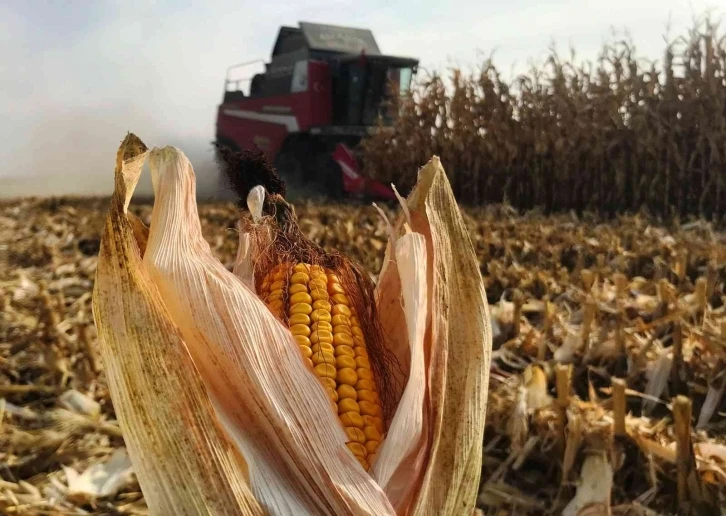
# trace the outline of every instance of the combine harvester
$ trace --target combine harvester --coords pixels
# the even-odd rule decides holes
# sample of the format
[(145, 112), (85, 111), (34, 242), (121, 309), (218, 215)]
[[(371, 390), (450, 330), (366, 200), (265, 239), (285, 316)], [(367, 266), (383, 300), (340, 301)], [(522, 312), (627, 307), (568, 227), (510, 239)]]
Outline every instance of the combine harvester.
[(235, 149), (251, 149), (257, 146), (276, 167), (292, 195), (321, 194), (329, 198), (337, 199), (347, 196), (395, 200), (390, 187), (364, 176), (356, 148), (363, 137), (374, 129), (380, 116), (386, 125), (392, 123), (397, 113), (383, 113), (382, 103), (390, 93), (389, 84), (402, 91), (408, 90), (418, 65), (418, 59), (382, 55), (371, 31), (367, 30), (302, 22), (299, 28), (281, 26), (273, 48), (271, 62), (265, 64), (265, 71), (248, 78), (232, 79), (242, 71), (264, 61), (260, 60), (234, 65), (227, 70), (223, 103), (219, 106), (216, 125), (216, 143)]

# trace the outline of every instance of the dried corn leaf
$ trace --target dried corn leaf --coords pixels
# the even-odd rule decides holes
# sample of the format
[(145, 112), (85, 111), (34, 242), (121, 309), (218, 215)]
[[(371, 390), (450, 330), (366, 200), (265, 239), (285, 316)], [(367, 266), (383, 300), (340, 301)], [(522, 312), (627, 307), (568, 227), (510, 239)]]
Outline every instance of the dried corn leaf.
[(115, 176), (115, 188), (101, 244), (94, 294), (94, 315), (99, 334), (103, 360), (115, 409), (141, 486), (150, 509), (156, 514), (262, 514), (245, 481), (244, 462), (221, 433), (205, 390), (180, 333), (143, 265), (132, 225), (127, 217), (127, 208), (146, 156), (146, 147), (130, 133), (119, 148)]
[(345, 445), (347, 437), (330, 408), (329, 400), (322, 386), (300, 358), (298, 348), (291, 334), (248, 287), (216, 259), (202, 235), (196, 202), (194, 172), (186, 156), (172, 146), (151, 151), (150, 161), (155, 197), (149, 241), (144, 260), (185, 340), (213, 401), (218, 417), (247, 460), (251, 486), (262, 506), (272, 514), (393, 514), (393, 510), (381, 489), (363, 469)]
[(402, 294), (410, 348), (410, 374), (397, 411), (393, 418), (386, 437), (381, 446), (373, 470), (373, 476), (386, 493), (393, 506), (400, 512), (400, 508), (408, 505), (414, 488), (423, 468), (426, 451), (427, 428), (426, 399), (426, 373), (424, 351), (424, 340), (428, 315), (426, 303), (428, 298), (426, 264), (426, 243), (422, 234), (410, 232), (395, 240), (396, 261), (403, 288)]
[(470, 238), (439, 159), (435, 156), (419, 173), (418, 183), (409, 196), (407, 204), (411, 212), (412, 229), (426, 236), (429, 265), (433, 271), (429, 310), (431, 315), (430, 338), (430, 353), (427, 357), (429, 369), (430, 425), (430, 449), (427, 468), (414, 509), (414, 514), (451, 515), (467, 514), (473, 511), (479, 485), (491, 349), (491, 330), (489, 309), (481, 276)]

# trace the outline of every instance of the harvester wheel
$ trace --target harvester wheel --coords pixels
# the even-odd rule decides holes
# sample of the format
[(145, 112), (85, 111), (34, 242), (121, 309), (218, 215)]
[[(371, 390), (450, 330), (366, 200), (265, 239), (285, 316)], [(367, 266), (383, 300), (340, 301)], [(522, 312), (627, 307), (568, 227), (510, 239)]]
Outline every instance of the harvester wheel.
[(344, 196), (343, 173), (337, 162), (328, 154), (320, 154), (316, 160), (316, 180), (320, 187), (321, 193), (327, 198), (331, 200), (339, 200)]
[(277, 170), (279, 175), (286, 185), (287, 197), (293, 199), (308, 195), (307, 190), (310, 185), (306, 185), (304, 169), (302, 162), (294, 153), (287, 149), (282, 149), (276, 157), (274, 166)]

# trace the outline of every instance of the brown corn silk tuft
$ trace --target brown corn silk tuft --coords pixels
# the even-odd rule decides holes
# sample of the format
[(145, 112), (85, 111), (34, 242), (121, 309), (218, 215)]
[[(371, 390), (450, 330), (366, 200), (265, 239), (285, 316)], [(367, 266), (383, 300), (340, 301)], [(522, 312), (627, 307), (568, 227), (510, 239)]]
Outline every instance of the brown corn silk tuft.
[[(299, 228), (293, 206), (287, 203), (279, 194), (268, 195), (265, 200), (262, 219), (256, 223), (248, 219), (242, 224), (243, 230), (250, 234), (257, 252), (253, 257), (255, 286), (258, 293), (265, 277), (278, 267), (288, 266), (288, 281), (294, 264), (302, 263), (331, 270), (338, 276), (355, 313), (357, 313), (364, 336), (375, 383), (381, 400), (384, 423), (391, 422), (397, 401), (396, 394), (402, 390), (397, 384), (400, 377), (398, 359), (388, 349), (385, 335), (382, 329), (375, 299), (375, 285), (365, 269), (340, 252), (327, 251), (307, 238)], [(283, 301), (287, 304), (289, 294), (285, 290)], [(282, 321), (287, 324), (287, 313), (282, 313)]]

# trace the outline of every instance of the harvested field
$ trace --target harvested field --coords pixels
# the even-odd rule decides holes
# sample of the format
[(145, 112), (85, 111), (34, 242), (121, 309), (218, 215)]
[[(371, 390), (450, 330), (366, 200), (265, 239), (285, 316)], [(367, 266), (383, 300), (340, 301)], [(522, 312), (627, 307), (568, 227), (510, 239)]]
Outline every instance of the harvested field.
[[(726, 504), (726, 240), (703, 221), (665, 230), (640, 217), (621, 217), (606, 223), (567, 215), (517, 214), (506, 207), (465, 210), (492, 309), (495, 332), (480, 503), (484, 514), (608, 514), (599, 510), (611, 505), (613, 514), (667, 514), (690, 507), (697, 514), (714, 514)], [(91, 311), (91, 293), (106, 200), (20, 200), (0, 205), (0, 381), (0, 509), (6, 514), (146, 514), (143, 497), (124, 452), (122, 435), (115, 418), (98, 355)], [(381, 267), (387, 230), (371, 206), (299, 205), (301, 227), (315, 242), (347, 252), (373, 272)], [(222, 262), (231, 265), (236, 249), (237, 210), (230, 204), (200, 205), (205, 235)], [(143, 204), (132, 209), (148, 224), (152, 207)]]

